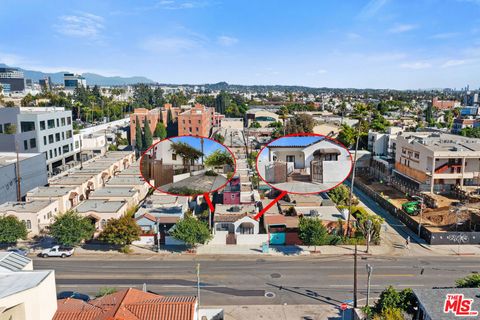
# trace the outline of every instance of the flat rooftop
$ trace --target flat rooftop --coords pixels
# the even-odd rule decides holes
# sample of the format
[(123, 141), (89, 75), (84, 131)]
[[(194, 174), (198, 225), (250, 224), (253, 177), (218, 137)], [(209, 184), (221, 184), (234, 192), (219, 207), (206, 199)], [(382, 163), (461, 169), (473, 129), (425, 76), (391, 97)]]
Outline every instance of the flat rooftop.
[[(0, 152), (0, 167), (6, 166), (9, 165), (16, 163), (17, 160), (17, 156), (15, 152)], [(19, 161), (20, 161), (40, 155), (42, 153), (19, 153)]]
[(72, 174), (53, 180), (49, 181), (49, 185), (53, 186), (58, 185), (81, 185), (85, 183), (89, 180), (95, 176), (93, 175), (76, 175)]
[[(302, 215), (307, 216), (316, 217), (323, 221), (338, 221), (338, 219), (340, 219), (344, 220), (344, 218), (336, 207), (332, 206), (328, 207), (316, 206), (312, 206), (298, 207), (299, 206), (295, 207), (295, 211), (297, 212), (297, 215)], [(316, 211), (317, 215), (312, 216), (312, 211)]]
[(480, 139), (476, 138), (471, 138), (458, 135), (444, 133), (434, 132), (405, 132), (400, 135), (411, 143), (416, 142), (421, 144), (427, 148), (433, 151), (464, 152), (467, 151), (480, 151)]
[(246, 213), (251, 214), (256, 212), (256, 208), (255, 205), (237, 205), (221, 204), (217, 204), (215, 207), (215, 214), (241, 214)]
[(134, 186), (143, 185), (146, 183), (144, 179), (140, 177), (132, 176), (116, 176), (109, 180), (106, 184), (108, 186), (112, 186), (116, 185), (123, 186), (131, 186), (136, 185)]
[(5, 271), (19, 271), (24, 269), (32, 260), (22, 255), (18, 254), (14, 252), (0, 252), (0, 272)]
[(107, 187), (109, 186), (97, 189), (89, 195), (89, 198), (97, 197), (124, 197), (126, 198), (135, 196), (139, 192), (135, 189), (130, 187)]
[(51, 186), (49, 187), (39, 187), (32, 190), (27, 193), (27, 195), (37, 197), (57, 197), (66, 195), (70, 192), (75, 190), (75, 187), (68, 187), (62, 186), (54, 187), (56, 186)]
[(88, 199), (80, 203), (77, 207), (73, 208), (80, 213), (84, 213), (94, 211), (92, 212), (105, 213), (114, 213), (119, 211), (122, 207), (126, 205), (126, 201), (111, 201), (103, 199)]
[(24, 202), (7, 202), (0, 205), (0, 212), (6, 213), (7, 212), (31, 213), (36, 213), (49, 205), (53, 203), (53, 201), (41, 200), (32, 200), (34, 201)]

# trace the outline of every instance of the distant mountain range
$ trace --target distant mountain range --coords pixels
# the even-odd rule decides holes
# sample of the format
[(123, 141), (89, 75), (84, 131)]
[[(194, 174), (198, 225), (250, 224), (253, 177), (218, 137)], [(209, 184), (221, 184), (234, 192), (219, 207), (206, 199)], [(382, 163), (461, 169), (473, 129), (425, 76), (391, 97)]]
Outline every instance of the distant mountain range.
[[(140, 76), (127, 77), (113, 76), (103, 76), (98, 74), (92, 73), (83, 73), (82, 75), (86, 80), (88, 85), (111, 86), (130, 85), (140, 83), (154, 83), (156, 82), (148, 78)], [(70, 71), (62, 71), (54, 73), (48, 73), (40, 71), (29, 70), (18, 68), (24, 72), (25, 78), (30, 79), (37, 83), (39, 80), (49, 76), (53, 83), (59, 84), (63, 84), (63, 74)], [(0, 62), (0, 67), (8, 67), (8, 66)]]

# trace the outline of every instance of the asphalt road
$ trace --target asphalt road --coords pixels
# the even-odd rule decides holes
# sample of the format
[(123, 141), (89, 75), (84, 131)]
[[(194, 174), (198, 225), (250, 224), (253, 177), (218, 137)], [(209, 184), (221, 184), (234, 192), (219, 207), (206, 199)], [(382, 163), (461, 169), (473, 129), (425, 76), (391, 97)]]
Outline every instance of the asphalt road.
[[(76, 257), (65, 259), (47, 259), (35, 258), (34, 269), (55, 269), (58, 291), (71, 290), (94, 295), (101, 287), (134, 287), (141, 288), (145, 282), (148, 290), (165, 295), (196, 295), (196, 278), (195, 265), (200, 262), (201, 273), (201, 304), (206, 305), (279, 304), (337, 304), (352, 299), (353, 277), (353, 256), (321, 256), (281, 258), (232, 257), (226, 258), (217, 257), (196, 259), (193, 255), (171, 258), (161, 258), (153, 256), (143, 256), (122, 260), (112, 257), (106, 256), (101, 261)], [(479, 270), (480, 257), (399, 257), (379, 257), (363, 256), (358, 259), (358, 272), (359, 304), (365, 303), (366, 294), (366, 263), (371, 264), (374, 268), (371, 283), (371, 297), (375, 297), (387, 286), (391, 284), (399, 288), (425, 288), (454, 286), (454, 280)]]

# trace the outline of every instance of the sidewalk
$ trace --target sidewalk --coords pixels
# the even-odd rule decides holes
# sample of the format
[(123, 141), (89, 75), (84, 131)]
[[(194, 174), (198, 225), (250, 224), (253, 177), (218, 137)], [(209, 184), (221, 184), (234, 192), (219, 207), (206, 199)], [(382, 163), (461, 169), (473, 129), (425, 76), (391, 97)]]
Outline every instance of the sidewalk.
[(331, 305), (285, 305), (267, 305), (225, 306), (220, 306), (224, 311), (224, 320), (231, 320), (257, 319), (270, 320), (284, 320), (297, 319), (330, 320), (351, 319), (351, 310), (346, 310), (342, 319), (342, 311), (338, 309), (338, 307)]

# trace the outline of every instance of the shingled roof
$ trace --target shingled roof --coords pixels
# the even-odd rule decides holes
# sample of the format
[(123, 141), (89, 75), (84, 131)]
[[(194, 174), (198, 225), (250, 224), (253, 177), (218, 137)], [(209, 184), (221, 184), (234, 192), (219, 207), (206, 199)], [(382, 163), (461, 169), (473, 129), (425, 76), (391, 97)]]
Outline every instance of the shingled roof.
[(173, 296), (167, 297), (130, 288), (99, 298), (86, 302), (76, 299), (66, 299), (58, 300), (58, 308), (53, 320), (155, 320), (159, 319), (180, 320), (194, 320), (196, 301), (196, 297), (190, 296)]

